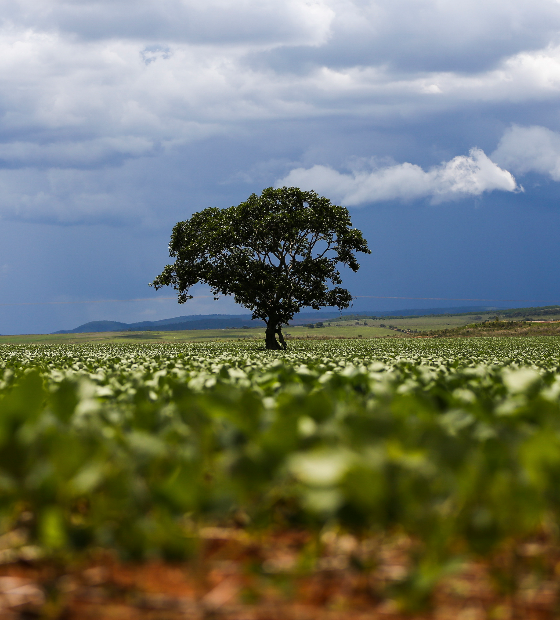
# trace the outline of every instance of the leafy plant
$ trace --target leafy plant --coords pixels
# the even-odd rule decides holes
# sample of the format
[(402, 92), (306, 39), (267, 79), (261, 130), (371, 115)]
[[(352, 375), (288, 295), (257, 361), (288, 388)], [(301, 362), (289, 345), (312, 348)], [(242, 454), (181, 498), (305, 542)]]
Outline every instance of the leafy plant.
[(526, 540), (560, 518), (560, 353), (558, 337), (460, 340), (399, 340), (299, 342), (289, 351), (274, 355), (252, 343), (0, 346), (0, 533), (26, 530), (25, 542), (47, 554), (68, 554), (102, 546), (132, 558), (159, 557), (176, 559), (190, 556), (196, 550), (197, 524), (224, 523), (240, 513), (251, 528), (303, 526), (318, 534), (328, 524), (355, 534), (402, 532), (416, 542), (407, 574), (391, 591), (410, 607), (426, 601), (438, 579), (465, 557), (490, 557), (512, 541)]

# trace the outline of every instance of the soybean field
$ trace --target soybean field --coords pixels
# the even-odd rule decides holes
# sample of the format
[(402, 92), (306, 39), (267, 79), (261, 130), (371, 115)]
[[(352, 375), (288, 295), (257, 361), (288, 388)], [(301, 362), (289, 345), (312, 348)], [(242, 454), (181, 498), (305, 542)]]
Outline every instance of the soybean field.
[(560, 560), (560, 336), (513, 338), (292, 341), (287, 352), (266, 351), (255, 341), (159, 344), (0, 345), (0, 612), (56, 618), (105, 617), (149, 618), (210, 617), (271, 617), (271, 605), (287, 618), (297, 608), (304, 618), (400, 617), (405, 613), (457, 617), (458, 609), (474, 609), (472, 617), (557, 617)]

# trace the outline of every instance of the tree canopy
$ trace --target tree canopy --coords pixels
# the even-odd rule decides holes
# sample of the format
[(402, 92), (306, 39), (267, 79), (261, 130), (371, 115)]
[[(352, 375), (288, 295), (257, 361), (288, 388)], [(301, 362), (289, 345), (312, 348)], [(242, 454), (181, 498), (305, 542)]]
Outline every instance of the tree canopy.
[(350, 305), (352, 297), (348, 290), (341, 288), (342, 279), (337, 267), (340, 262), (356, 272), (360, 268), (354, 252), (371, 253), (360, 231), (352, 227), (348, 209), (333, 204), (313, 191), (304, 191), (293, 187), (273, 188), (264, 189), (260, 196), (253, 194), (242, 204), (223, 209), (208, 208), (194, 214), (190, 219), (177, 223), (173, 229), (169, 246), (170, 256), (176, 259), (150, 284), (157, 289), (169, 285), (178, 291), (178, 302), (183, 303), (192, 298), (188, 291), (195, 283), (208, 283), (214, 295), (233, 295), (236, 302), (251, 310), (254, 319), (262, 319), (266, 324), (266, 347), (272, 349), (285, 348), (281, 327), (287, 324), (301, 308), (333, 306), (343, 309)]

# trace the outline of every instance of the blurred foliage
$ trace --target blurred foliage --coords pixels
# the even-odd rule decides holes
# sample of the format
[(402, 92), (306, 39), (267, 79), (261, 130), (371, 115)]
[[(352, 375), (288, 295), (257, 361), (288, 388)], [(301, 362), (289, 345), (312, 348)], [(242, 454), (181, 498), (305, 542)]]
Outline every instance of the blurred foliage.
[(0, 534), (25, 525), (31, 543), (47, 554), (74, 553), (94, 547), (111, 547), (127, 558), (185, 559), (197, 549), (197, 523), (224, 521), (240, 514), (254, 529), (300, 525), (317, 530), (334, 525), (354, 533), (403, 532), (420, 542), (410, 572), (402, 583), (408, 602), (421, 604), (439, 578), (463, 557), (486, 556), (511, 539), (522, 540), (540, 531), (544, 524), (557, 523), (560, 512), (560, 338), (469, 340), (410, 340), (296, 343), (290, 352), (267, 352), (250, 343), (175, 344), (0, 346)]

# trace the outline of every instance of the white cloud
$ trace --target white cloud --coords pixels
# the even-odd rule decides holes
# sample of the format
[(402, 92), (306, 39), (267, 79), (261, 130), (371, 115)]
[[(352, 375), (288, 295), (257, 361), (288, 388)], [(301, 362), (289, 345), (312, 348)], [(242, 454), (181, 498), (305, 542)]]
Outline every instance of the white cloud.
[[(0, 181), (10, 197), (0, 199), (0, 214), (51, 213), (55, 220), (79, 217), (79, 213), (132, 212), (124, 189), (136, 185), (120, 168), (124, 161), (160, 158), (175, 153), (186, 144), (220, 136), (234, 141), (240, 135), (252, 134), (245, 151), (251, 152), (266, 139), (266, 121), (319, 121), (328, 133), (340, 118), (367, 119), (368, 127), (399, 132), (402, 122), (474, 107), (548, 100), (555, 102), (560, 95), (560, 3), (547, 0), (468, 0), (458, 3), (431, 0), (141, 0), (0, 0), (0, 168)], [(473, 155), (458, 162), (479, 167), (476, 175), (455, 170), (446, 181), (442, 167), (437, 181), (412, 163), (374, 171), (356, 188), (364, 173), (336, 176), (335, 170), (312, 168), (322, 180), (352, 185), (347, 194), (357, 201), (376, 178), (386, 194), (406, 199), (428, 195), (434, 200), (477, 191), (478, 183), (490, 191), (493, 182), (510, 187), (513, 180), (488, 165), (488, 179), (483, 180), (484, 163)], [(77, 196), (83, 196), (81, 207), (51, 178), (66, 175)], [(266, 158), (302, 161), (299, 153), (279, 153), (269, 144)], [(104, 174), (72, 174), (82, 168), (117, 170), (108, 186)], [(411, 187), (398, 187), (403, 177)], [(245, 169), (256, 165), (253, 158)]]
[(535, 172), (548, 175), (555, 181), (560, 181), (560, 134), (541, 126), (532, 126), (528, 127), (512, 126), (504, 134), (497, 148), (491, 156), (493, 160), (519, 174), (524, 174), (528, 172)]
[(429, 197), (435, 203), (469, 196), (477, 196), (483, 193), (498, 190), (512, 192), (521, 190), (510, 172), (499, 167), (485, 155), (482, 150), (473, 147), (468, 156), (458, 156), (449, 161), (425, 171), (417, 165), (406, 163), (390, 166), (367, 172), (358, 170), (345, 175), (327, 166), (316, 165), (309, 169), (299, 168), (293, 170), (284, 178), (276, 182), (276, 186), (296, 186), (305, 189), (312, 189), (346, 206), (354, 206), (377, 202), (393, 200), (409, 201)]
[[(90, 141), (133, 140), (155, 144), (177, 144), (231, 131), (235, 123), (270, 119), (305, 118), (347, 114), (368, 116), (373, 122), (441, 111), (481, 103), (541, 100), (555, 98), (560, 94), (560, 47), (552, 47), (536, 52), (523, 52), (507, 59), (492, 70), (472, 75), (453, 72), (396, 72), (375, 58), (340, 67), (335, 63), (313, 64), (301, 73), (277, 72), (265, 65), (258, 67), (247, 64), (247, 55), (263, 49), (248, 39), (243, 43), (193, 43), (128, 39), (80, 40), (60, 32), (31, 30), (13, 25), (0, 30), (0, 70), (3, 79), (0, 85), (0, 142), (12, 141), (20, 145), (35, 140), (42, 150), (52, 143), (83, 142), (87, 150)], [(316, 44), (316, 38), (308, 37), (309, 48)], [(20, 152), (20, 146), (5, 146)]]

